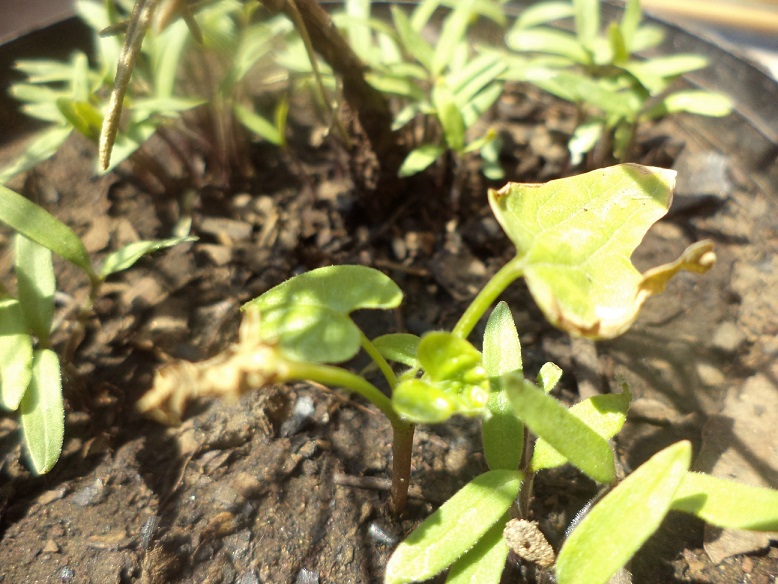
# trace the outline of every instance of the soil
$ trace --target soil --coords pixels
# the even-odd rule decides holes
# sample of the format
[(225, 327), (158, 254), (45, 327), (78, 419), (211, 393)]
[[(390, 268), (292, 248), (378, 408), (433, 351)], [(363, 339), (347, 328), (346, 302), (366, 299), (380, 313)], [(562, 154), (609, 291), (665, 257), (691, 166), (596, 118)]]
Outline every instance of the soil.
[[(149, 388), (155, 369), (171, 359), (202, 360), (235, 341), (241, 304), (292, 275), (321, 265), (355, 263), (378, 267), (397, 280), (407, 297), (396, 313), (358, 315), (369, 334), (406, 330), (416, 333), (452, 325), (483, 282), (512, 254), (487, 206), (485, 180), (473, 172), (456, 206), (436, 175), (409, 182), (398, 212), (378, 220), (360, 217), (346, 153), (332, 137), (314, 145), (310, 120), (293, 120), (295, 159), (260, 144), (253, 149), (254, 174), (236, 189), (202, 188), (191, 212), (192, 230), (199, 240), (156, 255), (110, 281), (85, 328), (72, 319), (73, 308), (86, 294), (86, 280), (65, 262), (57, 262), (60, 323), (54, 341), (65, 366), (66, 437), (62, 458), (49, 474), (36, 478), (27, 471), (15, 417), (4, 413), (0, 421), (0, 582), (109, 582), (378, 583), (393, 547), (439, 504), (486, 467), (473, 420), (416, 429), (410, 510), (400, 519), (389, 512), (390, 428), (375, 409), (338, 391), (304, 384), (260, 389), (235, 403), (216, 401), (194, 404), (180, 427), (165, 427), (137, 415), (132, 405)], [(698, 138), (693, 119), (681, 118), (643, 130), (640, 162), (677, 167), (681, 178), (671, 213), (651, 231), (633, 259), (641, 269), (672, 259), (694, 240), (715, 239), (718, 264), (705, 278), (682, 274), (660, 298), (651, 300), (634, 329), (617, 340), (596, 344), (571, 338), (548, 327), (521, 283), (505, 293), (521, 333), (528, 376), (550, 359), (566, 372), (557, 394), (569, 403), (628, 382), (636, 399), (626, 427), (614, 444), (621, 464), (629, 472), (672, 441), (689, 438), (695, 446), (696, 468), (756, 484), (778, 485), (778, 448), (771, 424), (776, 415), (778, 332), (778, 237), (775, 192), (764, 192), (740, 165)], [(95, 259), (131, 240), (168, 237), (181, 216), (173, 195), (144, 187), (123, 173), (94, 177), (94, 146), (75, 137), (49, 162), (12, 185), (68, 223), (82, 236)], [(632, 562), (633, 582), (770, 583), (778, 576), (778, 549), (768, 535), (747, 541), (728, 533), (734, 543), (686, 516), (672, 515)], [(540, 181), (568, 174), (565, 141), (575, 118), (571, 110), (526, 88), (505, 95), (493, 121), (505, 136), (504, 163), (511, 180)], [(595, 486), (570, 467), (539, 475), (533, 512), (557, 547), (568, 522), (595, 492)], [(504, 574), (504, 583), (534, 581), (513, 559)], [(12, 262), (5, 235), (1, 274), (10, 279)], [(20, 146), (7, 146), (0, 158), (7, 161)]]

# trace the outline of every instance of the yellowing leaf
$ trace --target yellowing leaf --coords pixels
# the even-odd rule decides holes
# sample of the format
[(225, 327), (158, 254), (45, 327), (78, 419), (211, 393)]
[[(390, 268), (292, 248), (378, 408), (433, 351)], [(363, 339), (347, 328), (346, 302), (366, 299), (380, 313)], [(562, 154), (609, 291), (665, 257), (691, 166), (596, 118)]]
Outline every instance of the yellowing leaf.
[(613, 338), (623, 333), (634, 323), (643, 304), (651, 295), (661, 292), (670, 278), (681, 269), (701, 273), (711, 267), (715, 259), (710, 242), (701, 242), (693, 245), (675, 262), (651, 270), (642, 275), (631, 262), (630, 257), (650, 227), (666, 213), (671, 202), (675, 181), (675, 171), (632, 164), (623, 164), (543, 184), (510, 183), (498, 191), (489, 191), (489, 200), (496, 217), (517, 248), (517, 258), (533, 297), (551, 323), (572, 334), (590, 338)]

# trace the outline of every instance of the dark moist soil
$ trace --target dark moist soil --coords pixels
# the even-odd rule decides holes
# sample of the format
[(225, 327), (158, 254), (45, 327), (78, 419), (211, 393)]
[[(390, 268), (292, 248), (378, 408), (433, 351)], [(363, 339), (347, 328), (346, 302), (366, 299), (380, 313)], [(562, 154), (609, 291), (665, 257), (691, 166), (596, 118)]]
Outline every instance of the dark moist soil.
[[(201, 360), (235, 340), (241, 304), (296, 273), (327, 264), (357, 263), (377, 267), (396, 279), (407, 295), (403, 307), (394, 313), (362, 313), (359, 320), (371, 335), (401, 330), (417, 333), (452, 325), (482, 284), (512, 253), (486, 202), (487, 181), (472, 173), (456, 210), (435, 176), (414, 180), (395, 214), (372, 221), (358, 218), (349, 161), (334, 139), (312, 144), (319, 130), (293, 120), (296, 159), (259, 144), (253, 152), (255, 175), (232, 194), (215, 187), (201, 189), (192, 214), (192, 232), (201, 239), (143, 260), (137, 267), (112, 279), (96, 306), (96, 316), (83, 328), (72, 319), (73, 309), (86, 295), (85, 279), (67, 264), (57, 262), (60, 325), (54, 341), (64, 363), (66, 438), (62, 457), (50, 474), (34, 478), (26, 469), (15, 416), (0, 417), (0, 582), (110, 582), (379, 583), (391, 550), (432, 510), (485, 467), (476, 423), (470, 419), (416, 430), (411, 505), (401, 520), (389, 513), (390, 429), (375, 409), (338, 391), (304, 384), (260, 389), (235, 403), (216, 401), (192, 404), (181, 427), (163, 427), (136, 414), (132, 405), (150, 386), (155, 369), (171, 359)], [(560, 365), (565, 373), (557, 395), (569, 403), (628, 381), (635, 397), (632, 415), (615, 445), (620, 462), (629, 472), (660, 449), (682, 438), (694, 442), (698, 468), (757, 484), (776, 484), (777, 447), (771, 422), (776, 416), (778, 277), (776, 200), (756, 187), (736, 162), (695, 139), (694, 122), (683, 118), (644, 131), (639, 161), (679, 168), (681, 180), (671, 214), (653, 230), (634, 258), (641, 269), (675, 258), (692, 240), (714, 238), (719, 264), (706, 277), (680, 275), (663, 296), (650, 302), (636, 327), (619, 340), (597, 344), (574, 340), (548, 327), (521, 283), (506, 292), (522, 337), (527, 375), (534, 375), (547, 359)], [(98, 178), (93, 174), (93, 146), (74, 138), (56, 157), (13, 185), (75, 228), (97, 259), (130, 240), (169, 237), (176, 215), (171, 195), (141, 187), (121, 173)], [(686, 516), (672, 515), (633, 562), (634, 582), (769, 583), (778, 575), (778, 549), (763, 538), (732, 551), (715, 548), (716, 534)], [(565, 143), (573, 122), (573, 112), (531, 91), (509, 92), (497, 108), (509, 178), (531, 183), (568, 174)], [(538, 476), (533, 512), (556, 547), (572, 517), (595, 492), (595, 486), (569, 466)], [(528, 572), (511, 559), (503, 582), (525, 582)], [(12, 257), (6, 244), (0, 272), (11, 278)], [(20, 146), (11, 146), (1, 156), (6, 161)]]

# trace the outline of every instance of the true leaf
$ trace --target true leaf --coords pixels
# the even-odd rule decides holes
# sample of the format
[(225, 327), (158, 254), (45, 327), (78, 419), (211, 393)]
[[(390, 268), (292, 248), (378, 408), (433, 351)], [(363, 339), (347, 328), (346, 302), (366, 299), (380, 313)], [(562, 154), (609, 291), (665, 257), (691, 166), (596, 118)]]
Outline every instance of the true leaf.
[(517, 255), (530, 291), (547, 318), (554, 325), (575, 335), (592, 338), (612, 338), (625, 332), (637, 318), (640, 309), (648, 297), (661, 291), (669, 278), (680, 270), (706, 272), (715, 259), (710, 243), (700, 243), (690, 247), (676, 262), (655, 268), (642, 276), (631, 262), (630, 257), (650, 226), (665, 214), (671, 202), (675, 179), (675, 171), (630, 164), (623, 164), (543, 184), (510, 183), (498, 191), (489, 190), (490, 204), (499, 222), (517, 248)]
[(13, 298), (5, 298), (0, 301), (0, 404), (5, 408), (12, 411), (16, 410), (30, 382), (32, 373), (31, 368), (33, 355), (32, 340), (27, 329), (24, 317), (19, 302)]
[(732, 110), (732, 101), (726, 96), (701, 90), (678, 91), (667, 96), (647, 112), (647, 116), (653, 118), (660, 117), (672, 113), (684, 112), (715, 117), (723, 117), (729, 115)]
[(381, 355), (388, 360), (397, 362), (410, 367), (414, 367), (418, 365), (417, 358), (417, 350), (420, 339), (417, 335), (405, 333), (386, 334), (376, 338), (372, 342)]
[(29, 239), (45, 247), (84, 270), (92, 278), (96, 278), (88, 254), (79, 237), (66, 225), (58, 220), (41, 207), (33, 203), (24, 197), (5, 187), (0, 186), (0, 219), (14, 229)]
[(423, 171), (439, 158), (445, 151), (444, 147), (432, 144), (424, 144), (410, 152), (402, 163), (397, 175), (401, 177), (408, 177)]
[(552, 362), (546, 362), (541, 368), (538, 374), (538, 385), (542, 388), (545, 393), (550, 393), (562, 377), (562, 369)]
[(701, 473), (689, 472), (685, 476), (675, 495), (671, 509), (692, 514), (715, 526), (727, 529), (740, 529), (760, 531), (778, 531), (778, 490), (751, 486)]
[(126, 245), (120, 249), (113, 252), (106, 257), (100, 270), (100, 277), (105, 278), (112, 274), (122, 271), (129, 268), (133, 265), (142, 257), (151, 253), (183, 243), (194, 241), (198, 238), (192, 237), (177, 237), (162, 240), (134, 242)]
[(532, 432), (550, 444), (575, 466), (595, 480), (602, 483), (612, 483), (615, 478), (615, 470), (613, 453), (607, 441), (569, 411), (558, 401), (545, 393), (530, 382), (514, 374), (509, 374), (502, 378), (510, 401), (517, 414)]
[(424, 335), (419, 344), (417, 352), (419, 363), (432, 380), (436, 381), (459, 380), (466, 382), (477, 383), (484, 379), (485, 373), (481, 365), (482, 358), (480, 352), (470, 343), (464, 339), (451, 333), (439, 331), (434, 331)]
[[(605, 439), (610, 439), (620, 431), (625, 421), (631, 398), (626, 386), (621, 394), (598, 395), (573, 405), (568, 411)], [(532, 470), (537, 471), (559, 466), (567, 462), (566, 458), (557, 451), (544, 439), (540, 438), (536, 443), (531, 463)]]
[(506, 303), (503, 301), (498, 303), (490, 315), (485, 329), (483, 345), (483, 365), (488, 377), (499, 377), (507, 373), (514, 372), (522, 373), (522, 361), (520, 339), (510, 309)]
[(48, 349), (36, 350), (33, 360), (31, 382), (20, 404), (20, 416), (21, 426), (33, 471), (37, 474), (44, 474), (52, 468), (58, 459), (61, 452), (64, 435), (64, 412), (59, 361), (55, 353)]
[(570, 17), (574, 15), (574, 9), (571, 3), (567, 2), (541, 2), (530, 5), (527, 9), (522, 11), (512, 30), (519, 30), (529, 28)]
[(397, 285), (387, 276), (377, 270), (362, 266), (345, 265), (320, 268), (294, 277), (264, 293), (244, 306), (252, 305), (258, 308), (262, 316), (260, 331), (261, 339), (278, 343), (289, 358), (318, 362), (340, 362), (353, 357), (361, 346), (361, 333), (349, 316), (350, 312), (359, 309), (390, 309), (399, 305), (402, 300), (402, 293)]
[(15, 255), (18, 293), (20, 306), (27, 326), (40, 340), (46, 346), (51, 330), (54, 307), (54, 294), (56, 290), (56, 284), (52, 261), (51, 251), (18, 233), (15, 238)]
[(392, 394), (392, 405), (395, 411), (409, 421), (417, 423), (433, 424), (443, 422), (456, 413), (458, 402), (457, 396), (451, 394), (438, 386), (419, 379), (407, 379), (398, 383)]
[(559, 584), (571, 584), (583, 582), (590, 584), (604, 584), (620, 569), (659, 526), (668, 510), (689, 466), (691, 458), (691, 445), (685, 440), (664, 449), (642, 465), (593, 507), (572, 532), (560, 550), (556, 565), (556, 574)]
[(452, 564), (479, 541), (490, 528), (502, 518), (517, 496), (523, 476), (519, 471), (493, 470), (481, 475), (466, 485), (431, 515), (398, 546), (388, 562), (384, 580), (385, 584), (402, 584), (429, 579)]
[(503, 537), (503, 530), (510, 517), (506, 514), (489, 529), (478, 542), (451, 566), (445, 584), (499, 584), (509, 552), (509, 549)]

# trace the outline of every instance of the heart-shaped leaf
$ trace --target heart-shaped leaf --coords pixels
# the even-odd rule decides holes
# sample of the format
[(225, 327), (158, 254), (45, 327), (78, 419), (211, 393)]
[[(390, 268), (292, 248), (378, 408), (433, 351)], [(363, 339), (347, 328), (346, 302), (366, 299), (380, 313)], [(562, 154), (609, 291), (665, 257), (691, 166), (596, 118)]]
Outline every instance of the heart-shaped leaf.
[(645, 299), (661, 290), (656, 282), (664, 282), (681, 268), (704, 273), (716, 259), (708, 243), (695, 244), (678, 262), (657, 268), (643, 276), (631, 262), (630, 257), (650, 226), (665, 214), (671, 202), (675, 179), (675, 171), (630, 164), (623, 164), (543, 184), (510, 183), (498, 191), (489, 191), (489, 200), (496, 217), (517, 248), (517, 257), (532, 295), (551, 323), (572, 334), (592, 338), (612, 338), (623, 333), (633, 324)]
[(691, 460), (691, 444), (684, 440), (663, 450), (642, 465), (593, 507), (572, 532), (564, 544), (557, 559), (556, 574), (559, 584), (571, 584), (583, 582), (590, 584), (605, 584), (630, 558), (658, 527), (669, 509), (674, 496), (685, 476)]
[(362, 266), (346, 265), (320, 268), (291, 278), (243, 306), (254, 306), (260, 310), (261, 320), (258, 332), (262, 341), (277, 343), (288, 358), (304, 361), (323, 363), (341, 362), (349, 359), (357, 353), (361, 345), (361, 332), (349, 317), (350, 312), (359, 309), (389, 309), (398, 306), (402, 300), (402, 294), (398, 286), (387, 276), (375, 269)]
[(431, 515), (398, 546), (387, 563), (384, 584), (402, 584), (426, 580), (448, 567), (475, 545), (506, 512), (517, 495), (524, 476), (519, 471), (493, 470), (479, 476), (462, 488)]

